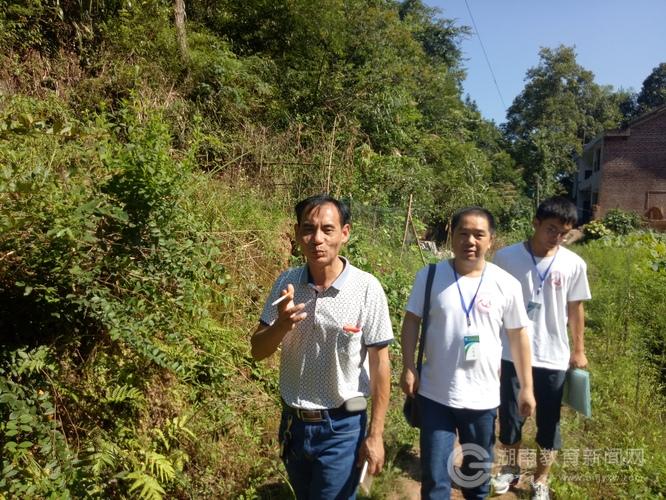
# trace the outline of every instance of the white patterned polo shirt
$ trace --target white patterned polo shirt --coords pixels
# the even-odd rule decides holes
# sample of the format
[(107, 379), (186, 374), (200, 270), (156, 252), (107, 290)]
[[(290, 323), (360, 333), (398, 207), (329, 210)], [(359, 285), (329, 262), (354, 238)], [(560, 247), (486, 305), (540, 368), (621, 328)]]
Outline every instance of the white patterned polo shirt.
[(369, 372), (367, 348), (384, 346), (392, 343), (393, 335), (386, 297), (380, 283), (374, 276), (351, 265), (347, 259), (340, 257), (345, 263), (343, 271), (329, 288), (319, 293), (310, 281), (307, 266), (289, 269), (281, 274), (275, 282), (262, 312), (261, 322), (270, 326), (277, 318), (277, 306), (270, 305), (290, 283), (294, 286), (294, 304), (304, 303), (307, 317), (286, 334), (281, 344), (280, 375), (280, 390), (283, 401), (291, 407), (305, 409), (328, 409), (337, 408), (350, 398), (370, 395)]

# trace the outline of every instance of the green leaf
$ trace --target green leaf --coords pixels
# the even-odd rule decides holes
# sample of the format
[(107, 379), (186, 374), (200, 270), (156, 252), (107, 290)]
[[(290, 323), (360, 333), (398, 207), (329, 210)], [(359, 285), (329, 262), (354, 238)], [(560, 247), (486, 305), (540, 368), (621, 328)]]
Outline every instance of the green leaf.
[(25, 414), (21, 414), (18, 419), (18, 422), (25, 424), (32, 422), (34, 419), (32, 415), (23, 413)]

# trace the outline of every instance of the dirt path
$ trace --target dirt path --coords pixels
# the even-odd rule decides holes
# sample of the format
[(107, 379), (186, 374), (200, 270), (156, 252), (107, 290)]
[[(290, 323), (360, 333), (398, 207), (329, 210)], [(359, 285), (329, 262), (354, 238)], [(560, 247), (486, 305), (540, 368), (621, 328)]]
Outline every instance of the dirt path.
[[(395, 464), (403, 472), (394, 483), (393, 491), (387, 496), (387, 500), (420, 500), (420, 463), (418, 443), (413, 448), (399, 454)], [(530, 481), (534, 470), (523, 469), (520, 481), (517, 485), (513, 487), (505, 494), (494, 496), (490, 498), (501, 500), (520, 499), (530, 498)], [(528, 419), (525, 426), (526, 435), (533, 435), (533, 423), (532, 419)], [(451, 498), (456, 500), (463, 499), (462, 493), (457, 489), (453, 489)]]

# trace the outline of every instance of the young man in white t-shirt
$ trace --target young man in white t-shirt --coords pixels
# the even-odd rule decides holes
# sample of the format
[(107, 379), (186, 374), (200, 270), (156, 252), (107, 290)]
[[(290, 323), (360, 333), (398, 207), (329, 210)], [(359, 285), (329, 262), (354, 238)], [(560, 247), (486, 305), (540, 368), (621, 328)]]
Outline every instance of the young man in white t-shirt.
[[(495, 226), (492, 213), (480, 207), (470, 207), (458, 211), (452, 218), (452, 247), (455, 258), (437, 263), (431, 290), (422, 372), (419, 377), (415, 365), (415, 354), (424, 301), (427, 267), (418, 272), (407, 306), (402, 331), (403, 369), (400, 386), (407, 395), (415, 397), (421, 413), (421, 433), (422, 499), (449, 498), (452, 478), (462, 487), (466, 498), (485, 498), (488, 493), (494, 441), (494, 426), (496, 410), (500, 402), (499, 387), (499, 374), (502, 346), (500, 334), (502, 327), (506, 329), (521, 385), (517, 399), (521, 415), (530, 415), (535, 405), (532, 389), (529, 340), (526, 330), (528, 320), (524, 306), (519, 282), (494, 264), (485, 262), (485, 256), (494, 239)], [(456, 433), (462, 446), (463, 465), (458, 471), (453, 465)]]
[[(539, 206), (533, 223), (534, 233), (529, 239), (497, 251), (493, 262), (521, 281), (525, 304), (531, 321), (530, 332), (532, 343), (532, 366), (536, 407), (537, 442), (538, 446), (537, 467), (533, 483), (533, 499), (549, 499), (548, 474), (557, 449), (561, 449), (560, 422), (560, 410), (566, 370), (570, 367), (584, 368), (587, 364), (584, 346), (584, 301), (591, 298), (586, 272), (586, 264), (578, 255), (559, 245), (578, 220), (575, 204), (563, 197), (554, 197), (546, 200)], [(506, 455), (504, 465), (492, 482), (496, 493), (503, 493), (519, 480), (520, 472), (516, 459), (522, 436), (521, 432), (524, 419), (518, 414), (516, 403), (517, 380), (511, 352), (505, 348), (502, 356), (500, 422), (500, 439)], [(571, 332), (573, 343), (573, 353), (569, 347), (567, 323)]]

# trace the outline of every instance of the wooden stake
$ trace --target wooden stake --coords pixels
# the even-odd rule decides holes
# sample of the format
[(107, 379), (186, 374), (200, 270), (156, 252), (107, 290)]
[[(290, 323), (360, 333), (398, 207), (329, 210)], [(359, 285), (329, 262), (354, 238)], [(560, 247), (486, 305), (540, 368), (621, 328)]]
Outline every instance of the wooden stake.
[(410, 194), (408, 208), (406, 216), (405, 226), (401, 249), (401, 257), (405, 246), (409, 227), (409, 222), (411, 218), (411, 211), (413, 198), (413, 194)]
[(332, 160), (335, 144), (335, 136), (338, 118), (338, 115), (335, 116), (331, 138), (331, 142), (329, 154), (328, 170), (327, 174), (326, 193), (330, 194), (331, 173), (332, 167)]
[(419, 241), (418, 235), (413, 221), (412, 212), (413, 194), (410, 194), (410, 196), (406, 219), (405, 228), (401, 250), (401, 258), (406, 242), (406, 240), (410, 224), (421, 256), (422, 261), (425, 266), (426, 260), (422, 250), (420, 246)]

